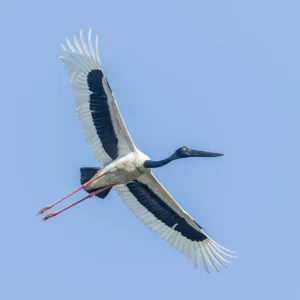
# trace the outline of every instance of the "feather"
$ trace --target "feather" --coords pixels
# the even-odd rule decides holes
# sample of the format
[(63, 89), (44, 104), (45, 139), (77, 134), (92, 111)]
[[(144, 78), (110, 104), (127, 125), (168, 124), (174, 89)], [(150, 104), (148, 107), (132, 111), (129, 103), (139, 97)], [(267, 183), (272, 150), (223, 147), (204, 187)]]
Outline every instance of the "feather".
[(68, 38), (65, 37), (66, 42), (70, 50), (75, 53), (77, 52), (73, 45), (71, 43), (68, 39)]
[(96, 48), (96, 54), (98, 63), (102, 66), (100, 58), (99, 49), (98, 39), (98, 35), (96, 35), (96, 42), (95, 40)]
[(214, 254), (220, 259), (224, 261), (224, 262), (231, 263), (231, 262), (227, 260), (223, 257), (215, 250), (211, 244), (212, 243), (208, 243), (209, 247)]
[(206, 241), (204, 241), (204, 243), (207, 247), (208, 254), (212, 257), (217, 264), (226, 268), (227, 268), (226, 265), (224, 265), (212, 251), (210, 247), (208, 242)]
[(83, 47), (84, 51), (87, 57), (88, 56), (89, 58), (90, 54), (89, 51), (85, 42), (84, 37), (83, 31), (81, 28), (80, 33), (80, 37), (81, 43)]
[(202, 265), (207, 272), (210, 273), (210, 272), (207, 266), (206, 261), (203, 254), (201, 243), (196, 243), (196, 245), (198, 249), (197, 251), (199, 259)]
[(237, 257), (230, 255), (226, 253), (219, 248), (213, 243), (212, 244), (212, 240), (210, 244), (211, 246), (212, 247), (217, 251), (225, 255), (226, 256), (233, 258), (237, 258)]
[(210, 265), (215, 271), (219, 273), (219, 271), (215, 265), (213, 261), (209, 255), (208, 250), (207, 252), (207, 247), (204, 242), (203, 244), (202, 242), (203, 246), (203, 250), (205, 254), (207, 260)]
[(202, 230), (205, 235), (209, 238), (212, 243), (213, 243), (218, 247), (222, 249), (231, 253), (235, 253), (235, 252), (219, 245), (219, 244), (212, 239)]
[(73, 34), (73, 40), (75, 45), (78, 50), (79, 53), (83, 55), (84, 53), (84, 52), (81, 47), (79, 42), (75, 34)]
[(96, 62), (97, 61), (96, 58), (95, 52), (93, 47), (92, 40), (92, 31), (91, 27), (88, 34), (88, 38), (89, 48), (94, 61)]

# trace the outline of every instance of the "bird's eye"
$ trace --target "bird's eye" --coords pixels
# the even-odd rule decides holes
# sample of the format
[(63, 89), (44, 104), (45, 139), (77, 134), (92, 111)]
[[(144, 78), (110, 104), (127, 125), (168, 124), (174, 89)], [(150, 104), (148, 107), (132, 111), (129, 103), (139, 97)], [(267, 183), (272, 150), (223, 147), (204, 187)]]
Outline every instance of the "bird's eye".
[(185, 147), (183, 147), (182, 150), (185, 151), (188, 149)]

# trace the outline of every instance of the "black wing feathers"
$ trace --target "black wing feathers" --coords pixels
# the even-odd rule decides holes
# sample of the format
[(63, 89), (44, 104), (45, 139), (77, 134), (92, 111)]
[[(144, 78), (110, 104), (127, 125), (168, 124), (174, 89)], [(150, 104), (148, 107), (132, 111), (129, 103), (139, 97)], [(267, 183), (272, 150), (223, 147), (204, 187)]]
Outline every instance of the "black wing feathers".
[(108, 98), (103, 87), (102, 78), (103, 80), (103, 75), (102, 71), (97, 69), (89, 72), (87, 76), (87, 82), (89, 89), (92, 93), (90, 96), (90, 109), (93, 121), (98, 135), (101, 141), (103, 147), (105, 151), (112, 159), (116, 159), (118, 156), (118, 140), (114, 130), (108, 103)]
[[(159, 220), (171, 228), (176, 224), (177, 224), (174, 230), (179, 232), (185, 237), (193, 241), (197, 241), (197, 242), (205, 240), (207, 236), (200, 232), (196, 230), (190, 225), (186, 221), (185, 219), (180, 216), (173, 210), (164, 202), (146, 185), (137, 181), (127, 183), (127, 187), (137, 200), (141, 204)], [(202, 228), (196, 223), (200, 230)]]

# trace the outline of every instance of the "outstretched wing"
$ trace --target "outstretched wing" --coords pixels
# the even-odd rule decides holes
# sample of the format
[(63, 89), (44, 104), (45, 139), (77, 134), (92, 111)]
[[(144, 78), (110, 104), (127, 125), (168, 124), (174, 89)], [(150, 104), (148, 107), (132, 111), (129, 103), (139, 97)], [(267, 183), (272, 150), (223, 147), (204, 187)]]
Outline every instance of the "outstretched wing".
[(134, 150), (135, 146), (130, 136), (120, 113), (113, 93), (104, 74), (103, 69), (100, 62), (98, 46), (98, 36), (96, 36), (95, 46), (96, 50), (94, 49), (92, 41), (92, 33), (90, 28), (88, 36), (88, 46), (86, 43), (81, 29), (79, 39), (73, 34), (73, 44), (66, 38), (67, 48), (62, 44), (62, 49), (66, 52), (66, 57), (60, 57), (65, 64), (74, 92), (76, 108), (77, 113), (81, 122), (86, 139), (96, 158), (104, 165), (119, 157), (127, 154)]
[(199, 261), (208, 273), (210, 272), (209, 267), (218, 272), (216, 264), (224, 266), (224, 262), (230, 262), (223, 257), (234, 257), (226, 252), (233, 252), (219, 245), (209, 237), (190, 215), (181, 208), (172, 197), (157, 180), (151, 172), (140, 176), (137, 180), (124, 185), (115, 186), (117, 191), (125, 203), (134, 214), (141, 219), (144, 224), (158, 233), (160, 237), (166, 240), (175, 248), (186, 255), (193, 262), (196, 268)]

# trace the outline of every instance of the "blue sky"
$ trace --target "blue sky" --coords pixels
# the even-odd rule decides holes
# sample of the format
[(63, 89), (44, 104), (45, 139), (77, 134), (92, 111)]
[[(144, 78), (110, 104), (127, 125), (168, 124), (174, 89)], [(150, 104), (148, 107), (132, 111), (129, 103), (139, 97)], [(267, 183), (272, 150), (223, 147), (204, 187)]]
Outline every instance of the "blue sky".
[[(300, 68), (299, 15), (300, 1), (135, 1), (14, 1), (2, 0), (0, 13), (1, 53), (1, 152), (2, 214), (0, 219), (1, 239), (0, 298), (8, 300), (19, 299), (75, 299), (232, 299), (297, 299), (300, 295), (298, 280), (300, 242), (299, 199), (299, 72)], [(75, 113), (72, 90), (62, 63), (58, 59), (64, 38), (83, 28), (86, 32), (90, 27), (99, 34), (102, 62), (124, 118), (136, 145), (153, 159), (164, 158), (180, 146), (225, 153), (225, 157), (213, 159), (194, 159), (178, 161), (155, 171), (158, 178), (174, 197), (214, 239), (224, 246), (237, 251), (239, 258), (219, 274), (207, 274), (201, 269), (196, 271), (188, 260), (142, 224), (128, 209), (114, 191), (104, 200), (92, 199), (48, 222), (42, 222), (35, 214), (37, 210), (66, 194), (79, 185), (79, 167), (98, 165), (85, 141)], [(84, 196), (83, 191), (64, 204), (68, 204)]]

